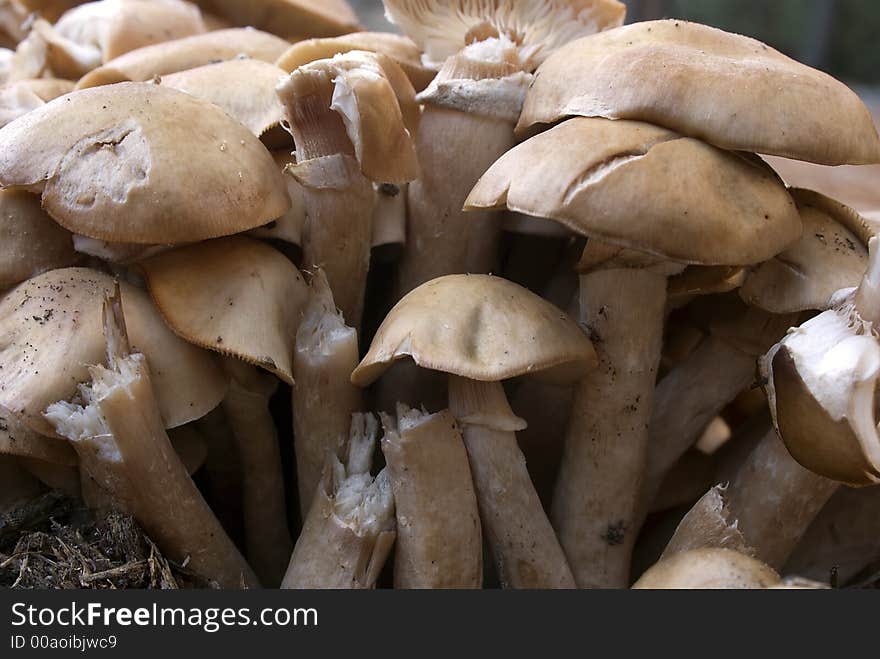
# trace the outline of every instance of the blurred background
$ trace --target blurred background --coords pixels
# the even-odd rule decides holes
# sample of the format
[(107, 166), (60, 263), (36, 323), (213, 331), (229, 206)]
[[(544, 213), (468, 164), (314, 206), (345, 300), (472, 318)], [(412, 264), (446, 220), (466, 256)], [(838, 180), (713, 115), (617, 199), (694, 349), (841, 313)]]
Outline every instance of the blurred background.
[[(696, 21), (754, 37), (797, 59), (827, 72), (857, 87), (880, 86), (880, 0), (624, 0), (627, 6), (629, 22), (669, 17)], [(367, 29), (394, 29), (385, 21), (381, 0), (349, 0), (361, 16)]]

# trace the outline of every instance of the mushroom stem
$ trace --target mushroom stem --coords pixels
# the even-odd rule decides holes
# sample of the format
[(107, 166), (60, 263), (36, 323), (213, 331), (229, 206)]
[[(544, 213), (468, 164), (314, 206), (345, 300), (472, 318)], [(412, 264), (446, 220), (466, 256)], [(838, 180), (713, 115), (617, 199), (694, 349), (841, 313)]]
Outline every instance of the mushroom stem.
[(398, 299), (421, 284), (440, 276), (458, 273), (489, 273), (496, 265), (501, 225), (493, 211), (463, 212), (464, 202), (476, 182), (496, 160), (514, 145), (513, 122), (502, 119), (480, 116), (452, 109), (427, 105), (423, 114), (417, 137), (417, 150), (422, 172), (420, 178), (409, 185), (407, 240), (401, 261), (397, 289)]
[(313, 499), (313, 504), (291, 557), (282, 585), (283, 589), (369, 589), (374, 587), (395, 539), (394, 524), (394, 501), (388, 471), (383, 469), (375, 479), (369, 474), (379, 426), (372, 415), (355, 414), (352, 419), (346, 458), (344, 464), (333, 454), (329, 455), (323, 475)]
[[(809, 471), (795, 462), (774, 430), (770, 430), (740, 467), (730, 484), (721, 494), (726, 514), (757, 558), (777, 569), (782, 568), (812, 521), (838, 488), (839, 484)], [(676, 531), (674, 539), (689, 546), (710, 546), (705, 539), (705, 525), (701, 517), (692, 512), (685, 517)]]
[(639, 498), (645, 472), (648, 448), (648, 427), (662, 340), (667, 279), (650, 269), (602, 269), (580, 277), (580, 320), (590, 335), (599, 359), (599, 367), (587, 374), (576, 391), (553, 503), (552, 517), (579, 587), (628, 587), (631, 554), (635, 542)]
[[(303, 233), (303, 265), (307, 270), (319, 267), (325, 271), (336, 301), (347, 323), (358, 329), (361, 323), (372, 242), (374, 194), (371, 182), (361, 173), (356, 160), (348, 155), (333, 155), (320, 158), (296, 167), (297, 177), (302, 184), (306, 218)], [(306, 167), (321, 173), (321, 179), (304, 174)], [(332, 181), (327, 181), (328, 172)]]
[(130, 352), (118, 293), (115, 299), (104, 301), (104, 325), (108, 348), (108, 366), (91, 366), (92, 384), (81, 388), (86, 406), (59, 403), (50, 407), (46, 417), (54, 422), (59, 433), (74, 439), (101, 438), (104, 446), (100, 454), (106, 461), (117, 462), (124, 467), (125, 482), (132, 484), (130, 506), (135, 517), (167, 556), (225, 588), (258, 587), (258, 580), (205, 502), (170, 443), (155, 399), (145, 356)]
[(258, 369), (229, 357), (224, 363), (231, 376), (230, 386), (222, 404), (234, 436), (240, 457), (243, 480), (243, 506), (246, 555), (263, 585), (267, 587), (276, 587), (282, 580), (293, 545), (287, 522), (284, 481), (277, 432), (269, 408), (269, 400), (279, 384), (274, 376), (261, 373)]
[(877, 237), (869, 239), (869, 251), (870, 255), (868, 269), (858, 288), (855, 297), (855, 306), (863, 321), (873, 323), (875, 328), (880, 327), (880, 252), (880, 244)]
[(382, 414), (384, 430), (382, 448), (389, 470), (395, 501), (398, 535), (395, 552), (394, 587), (403, 589), (480, 588), (482, 584), (482, 545), (480, 518), (466, 450), (454, 417), (447, 411), (432, 415), (400, 405), (395, 419)]
[(352, 327), (347, 327), (334, 302), (333, 296), (323, 271), (318, 270), (312, 278), (310, 298), (303, 320), (297, 332), (293, 366), (296, 380), (292, 390), (293, 402), (293, 418), (299, 499), (302, 518), (306, 518), (312, 506), (312, 499), (320, 481), (328, 452), (342, 458), (341, 451), (347, 440), (351, 424), (352, 414), (362, 409), (362, 392), (350, 382), (350, 375), (359, 362), (357, 333)]
[(513, 415), (500, 382), (486, 383), (450, 375), (449, 384), (450, 409), (461, 425), (477, 496), (481, 518), (502, 586), (508, 588), (546, 589), (551, 588), (573, 588), (575, 583), (564, 554), (527, 471), (524, 457), (517, 443), (515, 431), (524, 428), (524, 422)]

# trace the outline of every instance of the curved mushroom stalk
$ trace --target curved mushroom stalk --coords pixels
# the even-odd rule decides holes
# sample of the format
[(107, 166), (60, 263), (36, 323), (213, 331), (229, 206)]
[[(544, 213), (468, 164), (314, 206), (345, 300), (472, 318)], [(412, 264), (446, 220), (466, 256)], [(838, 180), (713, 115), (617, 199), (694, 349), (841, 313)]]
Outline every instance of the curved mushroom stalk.
[(352, 418), (350, 435), (344, 464), (335, 455), (329, 454), (324, 473), (313, 499), (313, 504), (291, 557), (282, 585), (284, 589), (369, 589), (374, 587), (395, 539), (394, 499), (388, 470), (384, 469), (374, 479), (370, 473), (378, 432), (378, 423), (371, 414), (355, 414)]
[(363, 408), (362, 392), (350, 382), (350, 375), (359, 362), (357, 331), (347, 325), (336, 307), (327, 279), (321, 269), (313, 274), (309, 296), (303, 319), (296, 334), (296, 344), (293, 359), (293, 369), (295, 380), (292, 391), (294, 439), (299, 497), (302, 519), (306, 519), (325, 464), (328, 452), (340, 458), (350, 430), (352, 415)]
[(404, 183), (416, 177), (418, 169), (413, 141), (419, 115), (412, 86), (399, 66), (387, 56), (358, 51), (348, 53), (302, 66), (281, 82), (277, 88), (296, 147), (297, 164), (287, 170), (303, 186), (306, 220), (303, 236), (304, 262), (307, 268), (321, 267), (326, 273), (335, 297), (347, 322), (355, 328), (360, 326), (372, 243), (374, 194), (372, 183)]
[(650, 423), (650, 441), (648, 453), (648, 463), (642, 498), (645, 506), (649, 507), (667, 472), (696, 442), (711, 421), (738, 395), (754, 383), (757, 375), (757, 359), (789, 328), (796, 317), (790, 314), (772, 315), (750, 308), (741, 317), (722, 327), (718, 326), (695, 350), (660, 381), (655, 391), (654, 406)]
[(740, 552), (730, 549), (707, 548), (680, 552), (663, 559), (651, 568), (633, 585), (633, 589), (764, 589), (782, 586), (782, 581), (777, 573), (769, 566)]
[[(805, 469), (793, 459), (774, 431), (769, 431), (739, 469), (727, 488), (713, 488), (709, 495), (715, 502), (715, 519), (723, 517), (742, 539), (756, 557), (777, 569), (781, 569), (812, 521), (840, 485)], [(715, 546), (715, 540), (707, 531), (706, 501), (702, 500), (688, 513), (677, 528), (670, 545), (694, 547)]]
[(146, 359), (142, 354), (130, 352), (119, 294), (105, 302), (104, 315), (108, 366), (91, 366), (92, 384), (80, 389), (84, 405), (61, 402), (50, 406), (46, 414), (59, 433), (76, 442), (89, 442), (90, 453), (106, 471), (102, 473), (122, 477), (106, 479), (101, 483), (110, 489), (119, 484), (121, 492), (109, 491), (115, 500), (125, 501), (134, 516), (167, 555), (177, 562), (185, 562), (193, 571), (225, 588), (258, 587), (258, 580), (205, 502), (170, 443), (154, 396)]
[(476, 589), (482, 586), (482, 543), (480, 519), (467, 453), (454, 417), (447, 411), (432, 415), (399, 405), (396, 419), (383, 414), (384, 435), (381, 446), (388, 466), (395, 502), (398, 538), (395, 550), (394, 587), (399, 589), (464, 588)]
[(599, 357), (599, 367), (587, 375), (576, 391), (552, 507), (552, 518), (579, 587), (624, 587), (628, 586), (631, 555), (637, 533), (639, 496), (648, 456), (648, 426), (661, 350), (667, 280), (665, 276), (649, 269), (603, 269), (581, 276), (581, 323), (588, 331)]
[(257, 368), (234, 358), (227, 358), (224, 365), (231, 376), (230, 386), (222, 404), (233, 433), (241, 462), (245, 543), (247, 558), (265, 587), (276, 587), (282, 580), (293, 545), (287, 521), (283, 473), (277, 432), (269, 407), (271, 397), (278, 387), (276, 376), (261, 373)]
[(502, 586), (522, 589), (575, 588), (575, 581), (559, 542), (541, 503), (527, 470), (524, 457), (517, 443), (515, 432), (524, 428), (524, 422), (514, 415), (508, 404), (503, 388), (499, 383), (485, 383), (450, 375), (449, 386), (450, 409), (462, 425), (462, 431), (470, 462), (482, 521)]
[(880, 345), (877, 330), (880, 319), (880, 243), (874, 237), (870, 242), (869, 269), (858, 288), (841, 290), (833, 297), (830, 309), (793, 330), (761, 360), (761, 369), (767, 380), (766, 390), (774, 424), (792, 456), (807, 469), (831, 479), (856, 486), (880, 483), (880, 437), (878, 433), (875, 394), (880, 372)]

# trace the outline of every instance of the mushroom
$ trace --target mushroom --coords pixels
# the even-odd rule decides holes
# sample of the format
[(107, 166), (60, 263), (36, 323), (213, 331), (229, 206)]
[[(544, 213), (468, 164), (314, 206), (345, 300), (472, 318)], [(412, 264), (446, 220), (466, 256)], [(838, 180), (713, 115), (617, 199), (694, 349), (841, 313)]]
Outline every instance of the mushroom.
[(359, 30), (360, 28), (356, 14), (345, 0), (249, 0), (245, 3), (238, 0), (193, 0), (201, 7), (235, 25), (250, 26), (269, 31), (287, 38), (320, 37), (331, 37)]
[(55, 100), (0, 129), (0, 185), (22, 187), (41, 195), (43, 208), (60, 224), (72, 232), (99, 240), (145, 244), (170, 244), (202, 240), (255, 228), (285, 213), (291, 207), (283, 178), (268, 152), (256, 137), (214, 105), (178, 91), (147, 83), (127, 83), (76, 92)]
[(59, 226), (41, 209), (39, 199), (34, 195), (16, 190), (0, 190), (0, 248), (2, 252), (0, 259), (0, 290), (9, 287), (49, 270), (73, 265), (79, 258), (75, 251), (70, 233)]
[[(555, 220), (590, 239), (580, 266), (580, 320), (593, 337), (601, 366), (583, 380), (576, 395), (551, 516), (580, 586), (622, 586), (627, 583), (640, 486), (645, 471), (649, 437), (647, 431), (661, 347), (668, 275), (680, 272), (682, 265), (748, 265), (769, 259), (799, 237), (802, 227), (793, 202), (778, 178), (759, 159), (727, 152), (657, 127), (637, 122), (576, 117), (522, 143), (500, 158), (479, 181), (466, 202), (466, 209), (506, 209)], [(681, 186), (682, 175), (690, 182)]]
[(255, 59), (233, 59), (166, 75), (161, 78), (161, 84), (208, 101), (218, 106), (273, 148), (280, 148), (290, 142), (290, 137), (281, 127), (283, 108), (274, 90), (275, 85), (285, 75), (285, 71), (271, 64)]
[[(293, 176), (284, 176), (291, 205), (290, 209), (278, 218), (269, 223), (251, 231), (251, 235), (259, 238), (279, 241), (284, 244), (301, 248), (303, 228), (305, 224), (306, 214), (303, 188)], [(275, 150), (272, 154), (277, 166), (283, 172), (290, 166), (295, 164), (295, 156), (288, 150)], [(295, 262), (300, 263), (299, 257)]]
[[(267, 586), (280, 583), (292, 548), (287, 522), (280, 450), (274, 422), (269, 411), (269, 401), (278, 386), (277, 378), (293, 385), (293, 342), (307, 298), (306, 285), (295, 266), (278, 251), (249, 237), (235, 236), (176, 249), (140, 262), (137, 266), (155, 303), (170, 328), (183, 340), (224, 355), (223, 366), (230, 376), (230, 385), (222, 404), (234, 436), (242, 464), (246, 553), (263, 583)], [(257, 367), (269, 372), (264, 375)]]
[[(768, 154), (831, 165), (880, 163), (880, 140), (869, 111), (854, 92), (832, 77), (787, 57), (756, 40), (695, 23), (677, 20), (640, 22), (574, 41), (553, 52), (541, 66), (527, 96), (517, 129), (521, 131), (540, 123), (551, 124), (570, 115), (646, 121), (729, 150)], [(748, 81), (748, 93), (743, 93), (743, 82)]]
[(459, 588), (480, 588), (482, 584), (482, 543), (480, 518), (466, 449), (455, 418), (446, 410), (433, 415), (400, 405), (395, 418), (382, 414), (382, 422), (385, 430), (382, 445), (394, 495), (397, 524), (397, 542), (395, 550), (394, 587), (400, 589)]
[(757, 560), (736, 551), (728, 549), (709, 548), (677, 553), (653, 566), (633, 585), (633, 589), (764, 589), (777, 587), (783, 584), (778, 574), (770, 567)]
[(439, 72), (431, 84), (417, 97), (425, 107), (416, 148), (422, 169), (419, 179), (408, 190), (409, 236), (398, 273), (397, 298), (423, 283), (439, 276), (456, 273), (489, 273), (495, 268), (501, 227), (487, 212), (465, 217), (461, 209), (468, 192), (488, 167), (516, 143), (513, 129), (534, 69), (554, 50), (571, 39), (622, 24), (626, 7), (616, 0), (590, 0), (579, 2), (556, 0), (521, 1), (505, 0), (497, 2), (385, 0), (386, 16), (424, 51), (423, 63)]
[(47, 102), (72, 91), (75, 83), (66, 80), (39, 78), (35, 79), (20, 80), (6, 84), (0, 90), (0, 128), (21, 116), (43, 105)]
[(183, 38), (137, 49), (113, 59), (83, 76), (77, 83), (77, 88), (82, 89), (127, 81), (145, 81), (161, 76), (243, 56), (272, 63), (290, 46), (289, 42), (267, 33), (251, 28), (231, 28)]
[(197, 489), (169, 441), (155, 396), (147, 359), (143, 354), (131, 351), (126, 331), (122, 295), (118, 292), (105, 300), (103, 314), (107, 366), (90, 366), (91, 383), (80, 387), (81, 404), (62, 401), (47, 407), (46, 417), (60, 433), (75, 444), (86, 443), (108, 479), (101, 482), (116, 499), (124, 502), (141, 525), (171, 559), (225, 588), (258, 587), (257, 578), (226, 534)]
[(592, 345), (577, 325), (550, 303), (506, 280), (483, 275), (451, 275), (434, 280), (410, 292), (393, 308), (380, 327), (367, 354), (350, 378), (354, 384), (365, 387), (380, 377), (394, 361), (410, 357), (419, 366), (448, 374), (450, 410), (459, 422), (467, 448), (483, 526), (503, 586), (518, 588), (563, 588), (575, 586), (569, 566), (530, 479), (514, 433), (525, 425), (510, 409), (501, 381), (522, 375), (539, 373), (554, 381), (573, 381), (582, 378), (595, 361)]
[(430, 83), (436, 72), (421, 63), (421, 52), (414, 42), (406, 37), (392, 33), (378, 32), (355, 32), (337, 37), (309, 39), (295, 43), (277, 60), (275, 65), (289, 72), (316, 60), (331, 58), (335, 55), (355, 50), (380, 53), (389, 57), (399, 64), (417, 92), (425, 89)]
[(64, 12), (54, 25), (43, 19), (36, 19), (26, 40), (37, 39), (46, 43), (46, 67), (57, 77), (75, 80), (108, 61), (138, 48), (203, 33), (206, 29), (199, 9), (190, 3), (179, 0), (99, 0), (85, 3)]
[(395, 539), (394, 500), (388, 470), (384, 469), (374, 478), (370, 473), (378, 432), (378, 423), (371, 414), (356, 414), (352, 417), (350, 435), (344, 447), (344, 461), (329, 453), (323, 476), (313, 498), (312, 506), (294, 550), (282, 586), (286, 589), (370, 589), (374, 587)]
[(328, 453), (341, 459), (347, 442), (353, 414), (363, 409), (362, 393), (348, 380), (359, 361), (358, 339), (356, 330), (346, 325), (334, 302), (333, 296), (324, 273), (319, 269), (313, 274), (309, 294), (309, 300), (296, 334), (293, 368), (296, 378), (292, 394), (294, 441), (300, 507), (302, 518), (306, 518), (312, 506), (312, 500), (322, 476)]
[[(101, 302), (105, 294), (114, 291), (114, 280), (106, 274), (86, 268), (68, 268), (50, 271), (29, 280), (10, 291), (0, 301), (0, 403), (25, 424), (41, 434), (53, 435), (53, 429), (41, 416), (47, 406), (59, 400), (68, 400), (76, 393), (78, 384), (86, 381), (90, 375), (86, 365), (101, 363), (104, 353), (101, 319)], [(184, 342), (170, 331), (146, 293), (125, 282), (121, 284), (131, 343), (150, 360), (159, 408), (167, 428), (173, 428), (200, 418), (220, 403), (227, 388), (227, 379), (210, 354)]]
[(833, 296), (829, 309), (792, 330), (761, 359), (761, 372), (766, 378), (766, 390), (774, 425), (792, 456), (804, 467), (827, 478), (855, 486), (864, 486), (880, 482), (880, 437), (877, 430), (875, 391), (880, 371), (880, 345), (876, 329), (880, 316), (880, 244), (876, 237), (869, 242), (870, 259), (867, 271), (858, 287), (843, 289)]
[(386, 56), (362, 51), (354, 51), (326, 60), (316, 61), (299, 68), (277, 86), (278, 94), (284, 104), (290, 131), (296, 144), (297, 164), (288, 170), (303, 186), (307, 220), (304, 230), (304, 263), (307, 268), (320, 267), (325, 271), (336, 301), (348, 323), (355, 328), (360, 328), (372, 237), (372, 218), (374, 195), (371, 182), (402, 183), (414, 179), (418, 171), (413, 139), (418, 123), (419, 111), (414, 99), (414, 90), (399, 66)]

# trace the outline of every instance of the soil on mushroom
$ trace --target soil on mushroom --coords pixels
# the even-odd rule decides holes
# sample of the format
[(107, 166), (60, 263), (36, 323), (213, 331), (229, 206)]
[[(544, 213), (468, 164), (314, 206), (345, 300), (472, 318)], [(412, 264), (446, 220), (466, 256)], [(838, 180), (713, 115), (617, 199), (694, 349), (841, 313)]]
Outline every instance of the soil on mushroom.
[(102, 514), (84, 508), (81, 502), (56, 492), (49, 492), (0, 516), (0, 588), (33, 589), (154, 589), (209, 588), (213, 585), (166, 559), (132, 517), (114, 512)]

